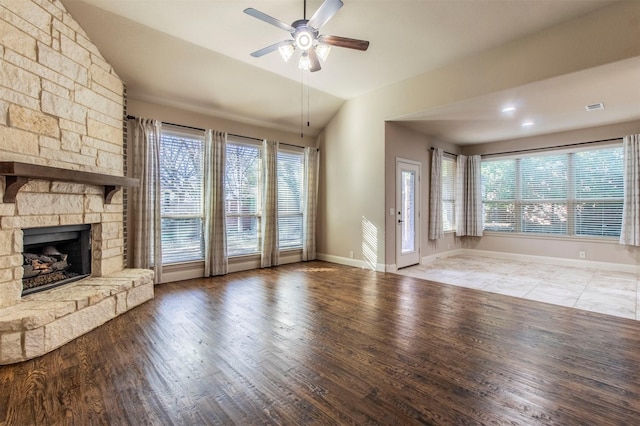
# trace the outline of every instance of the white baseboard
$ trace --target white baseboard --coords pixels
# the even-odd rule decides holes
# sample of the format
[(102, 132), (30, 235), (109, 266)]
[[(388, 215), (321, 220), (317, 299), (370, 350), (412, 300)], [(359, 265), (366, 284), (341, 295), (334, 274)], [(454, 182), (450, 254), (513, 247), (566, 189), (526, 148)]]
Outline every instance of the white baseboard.
[(631, 273), (636, 274), (640, 273), (636, 265), (621, 264), (575, 259), (568, 259), (553, 257), (521, 254), (469, 249), (456, 249), (453, 250), (429, 256), (422, 257), (421, 264), (427, 264), (436, 260), (457, 255), (467, 255), (519, 261), (560, 266), (581, 267), (591, 268), (609, 271)]
[(375, 264), (362, 260), (349, 258), (319, 253), (316, 256), (318, 260), (320, 260), (329, 262), (339, 264), (365, 269), (372, 270), (380, 272), (385, 272), (386, 268), (384, 264), (377, 263)]

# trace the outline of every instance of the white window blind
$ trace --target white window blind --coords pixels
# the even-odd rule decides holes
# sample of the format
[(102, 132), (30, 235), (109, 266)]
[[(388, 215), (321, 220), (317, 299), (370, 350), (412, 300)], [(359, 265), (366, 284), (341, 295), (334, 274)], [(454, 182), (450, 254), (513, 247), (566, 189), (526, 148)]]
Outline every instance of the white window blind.
[(493, 231), (512, 232), (516, 231), (516, 159), (508, 159), (506, 160), (495, 160), (487, 161), (483, 160), (481, 166), (483, 210), (484, 230)]
[(528, 157), (520, 159), (520, 179), (521, 185), (520, 216), (521, 232), (556, 234), (567, 234), (568, 166), (568, 155), (544, 155), (542, 156)]
[(279, 151), (277, 156), (278, 192), (278, 217), (279, 245), (280, 249), (302, 248), (302, 236), (303, 214), (302, 210), (303, 196), (303, 185), (304, 157), (302, 152), (284, 151)]
[(623, 198), (623, 175), (624, 171), (623, 152), (621, 147), (594, 150), (575, 153), (575, 172), (574, 176), (575, 186), (575, 234), (618, 237), (621, 231)]
[(261, 147), (257, 144), (237, 142), (228, 142), (226, 148), (226, 168), (225, 175), (227, 248), (229, 256), (247, 255), (260, 252), (260, 225), (261, 203)]
[(456, 163), (454, 158), (447, 157), (443, 157), (442, 162), (442, 211), (443, 227), (444, 231), (451, 231), (455, 230), (455, 185)]
[(482, 187), (484, 222), (484, 229), (490, 231), (589, 236), (616, 237), (620, 235), (623, 195), (623, 175), (622, 148), (618, 146), (577, 150), (556, 154), (514, 157), (482, 162)]
[(162, 125), (160, 151), (161, 230), (162, 256), (164, 264), (204, 259), (203, 220), (203, 201), (204, 187), (203, 183), (204, 149), (204, 135), (187, 131), (172, 126)]

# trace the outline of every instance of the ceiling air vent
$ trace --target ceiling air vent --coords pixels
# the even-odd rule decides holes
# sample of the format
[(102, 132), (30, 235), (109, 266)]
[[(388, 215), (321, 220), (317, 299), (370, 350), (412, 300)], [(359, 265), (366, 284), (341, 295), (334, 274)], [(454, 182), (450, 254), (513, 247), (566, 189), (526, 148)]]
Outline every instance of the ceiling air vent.
[(585, 108), (587, 111), (602, 110), (604, 109), (604, 103), (601, 102), (599, 103), (588, 105), (586, 105)]

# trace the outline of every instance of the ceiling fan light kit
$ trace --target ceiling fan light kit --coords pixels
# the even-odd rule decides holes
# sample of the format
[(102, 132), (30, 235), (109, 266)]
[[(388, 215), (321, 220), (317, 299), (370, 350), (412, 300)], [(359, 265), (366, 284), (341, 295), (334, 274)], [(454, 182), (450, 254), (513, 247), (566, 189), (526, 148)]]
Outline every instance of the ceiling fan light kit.
[(244, 9), (244, 13), (289, 32), (292, 39), (282, 41), (251, 53), (255, 57), (260, 57), (278, 49), (285, 63), (292, 57), (295, 50), (301, 50), (301, 55), (298, 64), (298, 68), (315, 72), (321, 69), (319, 58), (326, 62), (331, 46), (367, 51), (369, 45), (368, 41), (329, 35), (319, 35), (320, 28), (328, 22), (343, 5), (342, 0), (326, 0), (309, 20), (306, 19), (306, 0), (304, 0), (304, 18), (296, 21), (289, 25), (253, 8)]

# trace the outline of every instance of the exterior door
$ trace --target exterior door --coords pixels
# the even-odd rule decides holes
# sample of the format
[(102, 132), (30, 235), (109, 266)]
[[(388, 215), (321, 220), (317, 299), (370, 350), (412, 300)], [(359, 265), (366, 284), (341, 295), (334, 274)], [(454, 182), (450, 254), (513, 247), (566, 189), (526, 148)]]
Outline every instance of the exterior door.
[(396, 226), (396, 262), (397, 268), (401, 268), (420, 263), (420, 202), (419, 198), (420, 192), (420, 164), (409, 160), (397, 159), (396, 164), (396, 216), (395, 220)]

